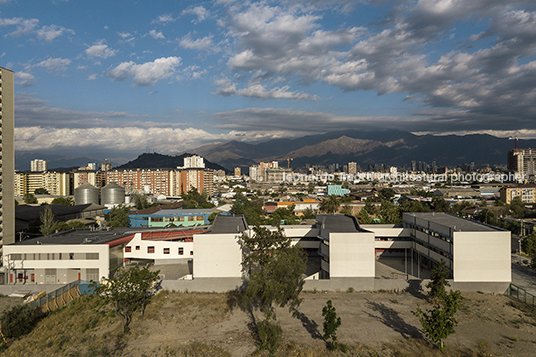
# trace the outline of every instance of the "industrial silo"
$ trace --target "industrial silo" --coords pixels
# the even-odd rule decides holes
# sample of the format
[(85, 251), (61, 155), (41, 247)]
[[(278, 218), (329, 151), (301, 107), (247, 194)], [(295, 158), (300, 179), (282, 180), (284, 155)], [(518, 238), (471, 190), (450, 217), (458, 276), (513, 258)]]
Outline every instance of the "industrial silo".
[(91, 184), (86, 182), (74, 190), (75, 203), (76, 205), (93, 203), (91, 204), (99, 204), (99, 189)]
[(121, 186), (114, 182), (109, 183), (109, 184), (102, 188), (101, 193), (101, 204), (106, 206), (107, 205), (119, 205), (125, 203), (125, 188)]

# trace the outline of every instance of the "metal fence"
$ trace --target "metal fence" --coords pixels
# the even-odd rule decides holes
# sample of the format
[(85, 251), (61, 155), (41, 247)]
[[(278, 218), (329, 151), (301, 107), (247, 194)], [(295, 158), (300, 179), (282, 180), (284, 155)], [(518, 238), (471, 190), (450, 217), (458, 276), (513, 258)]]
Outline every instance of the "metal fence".
[(507, 295), (514, 297), (524, 303), (529, 305), (533, 307), (536, 307), (536, 296), (533, 295), (529, 293), (524, 289), (520, 287), (513, 284), (510, 284), (508, 289), (507, 291)]
[(82, 295), (92, 293), (88, 287), (89, 282), (81, 280), (76, 280), (39, 298), (28, 303), (28, 306), (33, 309), (40, 309), (44, 313), (52, 311), (66, 304), (72, 300)]

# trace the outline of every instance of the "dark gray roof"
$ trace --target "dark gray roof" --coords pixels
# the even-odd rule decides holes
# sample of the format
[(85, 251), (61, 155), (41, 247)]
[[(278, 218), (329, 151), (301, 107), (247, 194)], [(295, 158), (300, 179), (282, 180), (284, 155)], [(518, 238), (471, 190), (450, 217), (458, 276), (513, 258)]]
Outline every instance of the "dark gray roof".
[(108, 231), (107, 229), (99, 230), (81, 229), (71, 230), (53, 234), (48, 236), (44, 236), (28, 239), (14, 243), (17, 245), (46, 245), (57, 244), (61, 245), (66, 244), (102, 244), (127, 236), (132, 235), (141, 230), (140, 229), (124, 228), (113, 228)]
[[(78, 216), (82, 212), (103, 210), (106, 208), (103, 206), (92, 204), (84, 204), (80, 205), (68, 206), (57, 204), (50, 204), (49, 207), (51, 208), (52, 212), (57, 219), (63, 220), (63, 217), (67, 217), (73, 215)], [(40, 219), (40, 216), (47, 206), (47, 205), (31, 206), (32, 205), (16, 205), (15, 208), (15, 216), (17, 220), (26, 221), (31, 221)]]
[(231, 215), (233, 216), (225, 215), (216, 215), (215, 219), (211, 228), (210, 233), (216, 233), (214, 234), (225, 233), (239, 233), (249, 229), (246, 219), (243, 215)]
[(327, 230), (331, 232), (362, 232), (366, 230), (361, 229), (355, 217), (347, 215), (337, 214), (326, 214), (324, 215), (317, 215), (316, 218), (319, 223), (320, 223), (321, 229)]
[(403, 218), (403, 222), (412, 222), (411, 217), (416, 217), (422, 219), (444, 226), (451, 227), (455, 231), (465, 232), (482, 231), (500, 231), (504, 229), (488, 225), (483, 224), (472, 220), (466, 219), (453, 215), (447, 213), (437, 212), (432, 212), (430, 213), (404, 213)]

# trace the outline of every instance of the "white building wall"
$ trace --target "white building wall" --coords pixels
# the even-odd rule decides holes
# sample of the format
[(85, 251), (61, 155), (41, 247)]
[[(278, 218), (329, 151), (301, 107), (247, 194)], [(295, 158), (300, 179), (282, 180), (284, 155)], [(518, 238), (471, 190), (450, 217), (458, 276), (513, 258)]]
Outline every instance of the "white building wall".
[[(44, 269), (56, 269), (56, 283), (61, 284), (66, 284), (78, 279), (78, 276), (69, 275), (67, 270), (72, 269), (80, 269), (81, 279), (86, 280), (85, 269), (99, 269), (99, 278), (108, 277), (109, 271), (109, 246), (106, 244), (82, 244), (78, 245), (73, 244), (69, 245), (4, 245), (3, 266), (8, 269), (8, 275), (16, 269), (35, 270), (36, 278), (36, 282), (40, 283), (44, 283)], [(86, 259), (86, 253), (99, 253), (98, 259)], [(12, 254), (26, 254), (26, 260), (23, 255), (21, 260), (11, 260)], [(54, 260), (46, 260), (47, 254), (54, 254)], [(34, 254), (40, 254), (41, 259), (34, 261)], [(73, 259), (70, 259), (70, 253), (74, 253)], [(58, 258), (61, 252), (61, 260)]]
[(238, 278), (242, 277), (242, 252), (239, 243), (240, 234), (194, 234), (194, 242), (195, 258), (193, 264), (193, 278)]
[[(126, 259), (153, 259), (160, 263), (164, 260), (172, 260), (183, 259), (188, 260), (193, 258), (193, 242), (158, 241), (152, 240), (142, 240), (142, 233), (136, 233), (133, 239), (125, 246), (124, 257)], [(154, 247), (154, 253), (149, 253), (149, 247)], [(164, 253), (166, 248), (169, 249), (169, 254)], [(183, 255), (179, 254), (181, 247), (182, 249)], [(131, 252), (127, 252), (127, 247), (130, 248)]]
[(454, 281), (459, 282), (511, 282), (511, 243), (510, 232), (504, 231), (488, 232), (454, 232), (454, 260), (453, 267)]
[(343, 277), (375, 277), (375, 235), (371, 232), (361, 232), (357, 233), (329, 233), (329, 266), (330, 278)]

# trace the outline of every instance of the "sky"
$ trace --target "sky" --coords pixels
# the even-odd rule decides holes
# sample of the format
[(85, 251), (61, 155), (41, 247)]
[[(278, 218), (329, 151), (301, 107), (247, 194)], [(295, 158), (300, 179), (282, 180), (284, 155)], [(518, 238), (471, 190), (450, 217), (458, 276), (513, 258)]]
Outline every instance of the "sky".
[(253, 142), (284, 137), (294, 137), (348, 129), (378, 130), (397, 129), (416, 133), (455, 134), (486, 133), (503, 137), (536, 138), (536, 3), (532, 0), (364, 0), (196, 1), (186, 0), (150, 1), (0, 0), (0, 66), (15, 71), (15, 144), (17, 152), (67, 155), (85, 155), (105, 158), (130, 158), (147, 151), (171, 154), (208, 144), (235, 140)]

